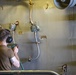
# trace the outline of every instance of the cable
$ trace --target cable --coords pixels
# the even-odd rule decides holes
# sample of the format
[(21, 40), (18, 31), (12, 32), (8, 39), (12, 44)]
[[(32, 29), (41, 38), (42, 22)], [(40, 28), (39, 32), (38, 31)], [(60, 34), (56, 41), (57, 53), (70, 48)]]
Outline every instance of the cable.
[(35, 57), (36, 58), (30, 57), (28, 61), (38, 60), (37, 59), (39, 58), (40, 54), (40, 49), (38, 40), (37, 36), (37, 32), (34, 32), (35, 44), (36, 42), (37, 50), (37, 56)]
[(20, 66), (23, 71), (24, 69), (22, 62), (20, 60)]

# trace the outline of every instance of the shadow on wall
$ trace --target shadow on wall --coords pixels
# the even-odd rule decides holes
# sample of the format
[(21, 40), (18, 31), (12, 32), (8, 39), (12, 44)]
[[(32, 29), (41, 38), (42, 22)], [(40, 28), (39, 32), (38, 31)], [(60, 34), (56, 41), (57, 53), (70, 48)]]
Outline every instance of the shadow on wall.
[(70, 66), (76, 66), (76, 61), (72, 61), (70, 62), (65, 63)]
[(76, 45), (69, 45), (64, 47), (67, 48), (69, 50), (76, 50)]
[(10, 0), (0, 0), (0, 6), (9, 6), (7, 5), (14, 6), (21, 5), (27, 7), (28, 9), (28, 6), (29, 8), (28, 3), (22, 1)]

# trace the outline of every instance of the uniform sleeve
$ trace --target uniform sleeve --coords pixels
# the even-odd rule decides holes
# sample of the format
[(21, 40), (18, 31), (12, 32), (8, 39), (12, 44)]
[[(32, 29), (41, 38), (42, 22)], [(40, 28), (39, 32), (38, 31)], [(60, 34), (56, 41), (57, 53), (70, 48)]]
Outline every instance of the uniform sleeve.
[(8, 58), (10, 58), (14, 57), (14, 51), (13, 53), (12, 49), (8, 49), (7, 54), (8, 54)]

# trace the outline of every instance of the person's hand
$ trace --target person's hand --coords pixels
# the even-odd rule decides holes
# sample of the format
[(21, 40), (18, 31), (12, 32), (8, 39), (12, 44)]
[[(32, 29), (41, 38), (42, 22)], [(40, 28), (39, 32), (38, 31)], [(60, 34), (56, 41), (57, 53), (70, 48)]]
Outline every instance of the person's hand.
[(14, 53), (18, 53), (19, 50), (17, 46), (16, 45), (13, 49)]

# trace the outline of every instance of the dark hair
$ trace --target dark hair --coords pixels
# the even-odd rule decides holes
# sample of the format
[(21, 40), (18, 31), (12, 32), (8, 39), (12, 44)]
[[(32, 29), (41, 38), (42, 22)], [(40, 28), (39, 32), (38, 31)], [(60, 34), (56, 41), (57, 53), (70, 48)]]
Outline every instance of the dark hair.
[(0, 32), (0, 41), (2, 41), (10, 35), (10, 31), (7, 29), (1, 29)]

